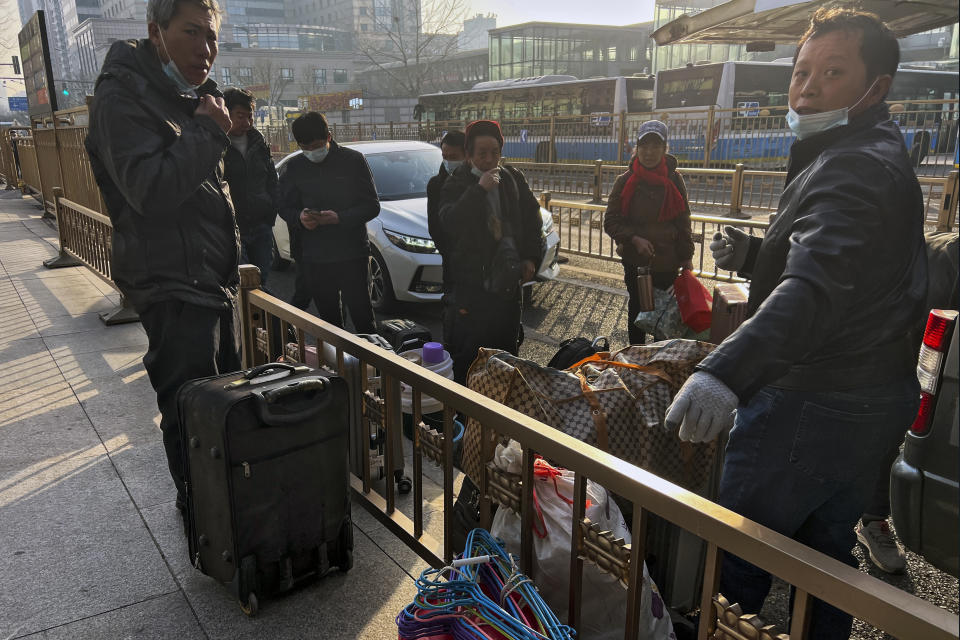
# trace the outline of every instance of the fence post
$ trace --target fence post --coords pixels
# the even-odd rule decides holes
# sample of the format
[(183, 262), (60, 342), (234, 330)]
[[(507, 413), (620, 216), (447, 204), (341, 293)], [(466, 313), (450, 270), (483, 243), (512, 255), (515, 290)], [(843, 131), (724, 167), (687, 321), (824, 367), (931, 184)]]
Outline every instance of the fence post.
[(556, 120), (556, 116), (550, 116), (550, 132), (548, 156), (548, 162), (553, 163), (557, 161), (555, 152), (556, 146), (555, 136)]
[(730, 217), (737, 218), (742, 218), (743, 187), (744, 181), (743, 182), (744, 163), (736, 163), (732, 183), (730, 201)]
[(389, 125), (389, 131), (390, 139), (394, 139), (394, 122), (390, 120)]
[(540, 206), (545, 209), (549, 210), (550, 203), (551, 197), (551, 193), (546, 191), (541, 193), (539, 200), (540, 202)]
[(47, 268), (58, 268), (82, 266), (83, 262), (69, 255), (65, 250), (65, 243), (64, 238), (65, 232), (61, 214), (61, 210), (59, 202), (63, 195), (63, 189), (60, 187), (53, 187), (55, 217), (57, 225), (58, 239), (60, 247), (58, 256), (47, 260), (43, 262), (43, 266)]
[(125, 296), (121, 292), (119, 306), (110, 311), (100, 312), (99, 317), (106, 326), (110, 326), (133, 322), (139, 322), (139, 315), (129, 303)]
[(249, 291), (260, 287), (261, 282), (259, 269), (253, 265), (239, 265), (240, 286), (238, 303), (240, 306), (239, 313), (241, 321), (242, 365), (246, 369), (255, 365), (255, 340), (253, 311), (249, 303)]
[(960, 174), (956, 169), (950, 172), (944, 185), (938, 216), (937, 227), (937, 232), (947, 232), (951, 231), (956, 223), (956, 217), (958, 209), (958, 200), (960, 200)]
[(704, 168), (710, 168), (710, 156), (712, 152), (713, 132), (715, 124), (715, 105), (710, 105), (708, 113), (707, 125), (705, 130), (704, 153)]
[(626, 111), (620, 111), (618, 118), (617, 147), (617, 153), (616, 164), (622, 163), (623, 152), (626, 142)]
[(597, 159), (594, 166), (593, 195), (591, 202), (598, 204), (602, 201), (602, 173), (603, 161), (598, 159)]

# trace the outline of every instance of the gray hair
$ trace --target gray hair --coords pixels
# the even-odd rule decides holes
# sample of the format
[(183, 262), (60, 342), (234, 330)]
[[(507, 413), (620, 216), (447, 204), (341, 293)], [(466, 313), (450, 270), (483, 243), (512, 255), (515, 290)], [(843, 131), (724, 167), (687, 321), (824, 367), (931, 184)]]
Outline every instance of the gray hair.
[(213, 14), (215, 26), (218, 30), (221, 22), (221, 10), (217, 0), (148, 0), (146, 14), (148, 23), (153, 22), (157, 23), (162, 29), (167, 29), (171, 21), (176, 14), (179, 5), (187, 3), (192, 4)]

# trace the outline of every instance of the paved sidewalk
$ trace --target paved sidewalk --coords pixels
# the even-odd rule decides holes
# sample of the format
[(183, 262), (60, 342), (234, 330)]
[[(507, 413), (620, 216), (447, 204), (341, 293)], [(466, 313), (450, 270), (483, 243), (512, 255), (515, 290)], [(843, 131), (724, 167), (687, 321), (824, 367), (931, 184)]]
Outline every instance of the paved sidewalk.
[(45, 270), (41, 262), (57, 254), (57, 237), (34, 199), (11, 190), (0, 195), (0, 546), (0, 639), (165, 638), (262, 638), (385, 639), (397, 637), (394, 617), (416, 594), (412, 580), (426, 565), (355, 504), (355, 566), (348, 574), (334, 574), (288, 596), (265, 603), (258, 618), (246, 618), (227, 589), (191, 568), (164, 456), (155, 397), (141, 362), (147, 340), (139, 323), (105, 327), (96, 315), (117, 305), (118, 295), (84, 267)]

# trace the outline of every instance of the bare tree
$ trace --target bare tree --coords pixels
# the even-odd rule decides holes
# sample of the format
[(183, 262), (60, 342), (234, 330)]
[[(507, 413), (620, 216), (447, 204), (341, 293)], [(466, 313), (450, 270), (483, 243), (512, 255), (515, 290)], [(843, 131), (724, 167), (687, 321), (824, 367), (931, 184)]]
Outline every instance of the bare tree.
[(374, 0), (373, 32), (360, 34), (356, 38), (356, 47), (369, 61), (411, 97), (418, 97), (431, 76), (437, 72), (436, 65), (458, 49), (456, 33), (467, 16), (469, 8), (469, 0)]
[(318, 75), (317, 71), (325, 72), (325, 70), (307, 67), (303, 67), (298, 81), (299, 92), (301, 96), (315, 95), (322, 93), (327, 90), (326, 82)]
[[(252, 68), (252, 79), (254, 85), (267, 85), (267, 106), (271, 109), (278, 106), (285, 90), (294, 80), (292, 70), (290, 76), (284, 76), (279, 65), (269, 58), (264, 57), (256, 59)], [(279, 118), (283, 117), (281, 112)]]

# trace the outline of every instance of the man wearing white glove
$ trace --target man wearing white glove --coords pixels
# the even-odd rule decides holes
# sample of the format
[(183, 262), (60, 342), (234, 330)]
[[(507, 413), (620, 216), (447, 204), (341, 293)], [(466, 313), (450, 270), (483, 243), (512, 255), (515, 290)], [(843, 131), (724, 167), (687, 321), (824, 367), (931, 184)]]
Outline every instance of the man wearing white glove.
[[(905, 337), (924, 312), (927, 271), (924, 247), (922, 195), (899, 129), (891, 121), (884, 100), (900, 60), (896, 36), (873, 15), (846, 9), (820, 9), (799, 44), (790, 86), (787, 122), (798, 138), (791, 148), (786, 181), (776, 217), (761, 240), (730, 227), (709, 245), (718, 266), (752, 279), (746, 321), (697, 367), (668, 410), (665, 423), (687, 441), (709, 441), (731, 427), (717, 502), (735, 512), (853, 566), (854, 526), (870, 500), (886, 452), (900, 441), (916, 413), (919, 397), (914, 353)], [(747, 613), (758, 613), (770, 588), (770, 575), (734, 555), (724, 554), (720, 591)], [(852, 621), (849, 615), (818, 600), (813, 604), (810, 637), (820, 640), (848, 639)]]

